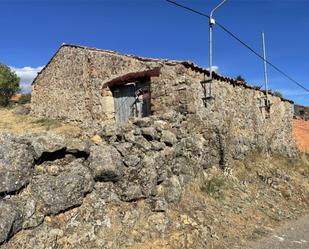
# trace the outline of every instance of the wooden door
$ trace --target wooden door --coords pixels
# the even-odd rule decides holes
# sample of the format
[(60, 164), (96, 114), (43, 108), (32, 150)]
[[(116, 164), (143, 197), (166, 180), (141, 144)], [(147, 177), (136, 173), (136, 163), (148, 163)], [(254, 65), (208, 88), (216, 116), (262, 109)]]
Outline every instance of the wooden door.
[(114, 99), (115, 113), (116, 122), (121, 124), (127, 122), (129, 118), (129, 117), (134, 116), (134, 112), (136, 99), (135, 94), (135, 88), (134, 84), (127, 84), (129, 85), (125, 85), (114, 87), (112, 90)]

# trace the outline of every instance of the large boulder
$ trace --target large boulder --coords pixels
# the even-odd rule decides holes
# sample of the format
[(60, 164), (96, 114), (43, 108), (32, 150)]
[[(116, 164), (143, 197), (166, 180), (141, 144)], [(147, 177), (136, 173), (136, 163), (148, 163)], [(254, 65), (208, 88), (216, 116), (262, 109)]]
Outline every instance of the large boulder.
[(94, 146), (90, 147), (90, 155), (88, 159), (90, 168), (92, 172), (95, 179), (105, 181), (111, 181), (113, 182), (118, 181), (122, 174), (123, 164), (122, 158), (117, 149), (112, 146), (106, 145)]
[(32, 172), (33, 163), (34, 161), (33, 156), (33, 152), (29, 146), (17, 140), (10, 135), (3, 135), (0, 139), (0, 193), (8, 193), (16, 191), (20, 189), (29, 182)]
[(49, 175), (47, 174), (34, 177), (31, 183), (31, 191), (34, 196), (43, 204), (45, 210), (45, 214), (56, 214), (60, 212), (68, 209), (75, 206), (81, 205), (85, 194), (91, 192), (94, 186), (94, 182), (90, 172), (85, 166), (83, 166), (80, 159), (78, 159), (69, 164), (67, 167), (70, 170), (63, 172), (56, 176)]

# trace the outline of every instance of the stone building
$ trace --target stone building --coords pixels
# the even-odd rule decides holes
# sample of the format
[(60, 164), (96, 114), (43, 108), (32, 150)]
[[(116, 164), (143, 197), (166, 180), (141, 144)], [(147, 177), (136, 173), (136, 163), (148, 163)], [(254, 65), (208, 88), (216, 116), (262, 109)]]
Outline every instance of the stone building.
[(207, 128), (217, 130), (223, 135), (226, 141), (235, 145), (236, 150), (246, 151), (253, 147), (268, 147), (274, 150), (284, 151), (293, 144), (292, 131), (293, 103), (277, 96), (269, 94), (270, 106), (265, 106), (265, 93), (259, 89), (233, 79), (214, 74), (214, 80), (212, 84), (206, 83), (209, 76), (209, 71), (187, 61), (180, 61), (144, 58), (105, 50), (65, 44), (61, 46), (45, 67), (34, 80), (32, 87), (32, 112), (35, 116), (61, 119), (88, 129), (100, 130), (107, 123), (115, 123), (124, 124), (130, 116), (144, 117), (150, 115), (162, 115), (173, 112), (185, 116), (187, 129), (203, 131)]

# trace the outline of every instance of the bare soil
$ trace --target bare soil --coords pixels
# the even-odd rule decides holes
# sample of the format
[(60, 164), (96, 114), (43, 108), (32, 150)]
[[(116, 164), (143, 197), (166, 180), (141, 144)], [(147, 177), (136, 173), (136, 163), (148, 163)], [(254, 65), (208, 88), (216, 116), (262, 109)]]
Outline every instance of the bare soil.
[(300, 119), (294, 119), (293, 122), (293, 128), (294, 136), (296, 143), (298, 147), (301, 152), (309, 153), (309, 121), (307, 121)]

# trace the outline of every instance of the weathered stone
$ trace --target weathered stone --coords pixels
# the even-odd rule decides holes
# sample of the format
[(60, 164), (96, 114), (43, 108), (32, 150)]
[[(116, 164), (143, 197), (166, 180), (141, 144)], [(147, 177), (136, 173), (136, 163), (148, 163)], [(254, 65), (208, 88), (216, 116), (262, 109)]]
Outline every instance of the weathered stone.
[[(224, 137), (233, 145), (238, 138), (247, 138), (254, 143), (236, 151), (234, 146), (225, 149), (226, 154), (234, 158), (243, 158), (240, 154), (247, 154), (257, 147), (252, 145), (257, 141), (264, 141), (259, 147), (274, 153), (279, 152), (291, 156), (298, 156), (292, 134), (292, 120), (293, 116), (292, 103), (270, 93), (267, 97), (272, 104), (269, 110), (263, 106), (266, 94), (252, 86), (218, 75), (214, 78), (213, 93), (221, 93), (210, 103), (205, 103), (205, 94), (201, 83), (209, 72), (205, 69), (191, 63), (148, 59), (125, 55), (115, 52), (68, 45), (63, 45), (54, 56), (52, 60), (34, 82), (31, 102), (32, 114), (41, 117), (63, 119), (71, 123), (81, 126), (87, 130), (98, 130), (100, 135), (105, 138), (117, 137), (118, 129), (115, 124), (115, 114), (120, 113), (113, 104), (114, 99), (110, 84), (127, 84), (126, 79), (131, 82), (140, 81), (140, 75), (148, 75), (151, 89), (151, 114), (156, 117), (160, 116), (163, 121), (150, 117), (134, 120), (132, 121), (137, 128), (154, 126), (159, 132), (168, 129), (177, 135), (178, 139), (182, 138), (186, 131), (193, 133), (203, 133), (206, 128), (218, 128)], [(156, 69), (155, 78), (145, 72)], [(131, 127), (135, 134), (140, 131), (134, 127)], [(126, 135), (127, 141), (133, 142), (135, 138), (131, 139)], [(135, 97), (133, 92), (131, 97)]]
[(163, 150), (165, 147), (165, 143), (157, 141), (152, 141), (150, 142), (152, 146), (152, 150), (157, 151)]
[(165, 199), (169, 202), (178, 202), (181, 196), (182, 192), (181, 184), (180, 183), (177, 176), (173, 176), (164, 182), (165, 189), (164, 193)]
[(154, 196), (156, 193), (157, 177), (158, 179), (156, 168), (156, 161), (151, 157), (145, 157), (141, 163), (141, 169), (139, 172), (139, 178), (142, 189), (143, 194), (147, 197), (152, 196)]
[(40, 158), (43, 154), (44, 153), (52, 153), (60, 150), (65, 149), (65, 138), (61, 136), (57, 135), (53, 133), (48, 133), (43, 135), (37, 136), (29, 136), (28, 139), (30, 140), (31, 144), (34, 149), (36, 159)]
[(9, 237), (13, 235), (18, 231), (21, 229), (22, 219), (22, 214), (20, 210), (15, 206), (6, 201), (1, 200), (0, 203), (0, 244), (9, 239)]
[(28, 197), (25, 201), (25, 203), (23, 207), (23, 213), (24, 217), (22, 227), (24, 229), (32, 228), (37, 226), (41, 224), (43, 221), (45, 216), (44, 211), (45, 210), (40, 210), (40, 207), (35, 199)]
[(13, 192), (18, 190), (24, 186), (29, 182), (32, 172), (32, 168), (34, 160), (33, 156), (33, 152), (28, 145), (21, 143), (21, 141), (17, 141), (10, 135), (3, 135), (0, 139), (0, 193), (9, 192)]
[(56, 214), (67, 209), (81, 204), (83, 200), (84, 195), (92, 190), (94, 182), (90, 173), (89, 170), (80, 163), (78, 159), (69, 165), (68, 166), (69, 171), (63, 172), (56, 176), (45, 175), (41, 175), (34, 177), (31, 183), (31, 192), (36, 196), (38, 201), (43, 203), (45, 214)]
[(165, 144), (170, 146), (176, 143), (177, 141), (176, 135), (173, 133), (167, 130), (163, 130), (162, 132), (160, 141), (165, 143)]
[(135, 143), (136, 138), (133, 132), (131, 132), (133, 131), (129, 132), (125, 134), (124, 133), (124, 137), (126, 141), (131, 143)]
[(161, 120), (155, 120), (154, 123), (153, 127), (158, 131), (166, 130), (166, 129), (170, 128), (170, 124), (165, 121)]
[(92, 172), (95, 179), (106, 181), (117, 181), (121, 178), (123, 168), (123, 164), (121, 156), (117, 150), (113, 146), (105, 145), (95, 146), (90, 147), (90, 155), (88, 159), (90, 168)]
[[(142, 192), (142, 189), (140, 185), (132, 184), (129, 183), (129, 185), (125, 187), (122, 194), (121, 199), (125, 201), (134, 201), (143, 198), (144, 196)], [(126, 184), (128, 184), (127, 182)]]
[(150, 143), (142, 136), (137, 136), (136, 138), (135, 136), (135, 141), (134, 143), (136, 146), (144, 151), (148, 151), (151, 150), (151, 146), (152, 147)]
[(164, 198), (158, 198), (154, 200), (153, 199), (152, 206), (152, 211), (159, 212), (165, 212), (167, 210), (168, 206), (168, 204)]
[(114, 145), (118, 151), (119, 151), (122, 156), (124, 156), (128, 155), (130, 148), (131, 150), (132, 144), (127, 142), (121, 142), (123, 143), (118, 143)]
[(157, 130), (153, 127), (144, 127), (146, 128), (142, 128), (141, 131), (142, 135), (148, 140), (150, 141), (154, 140), (158, 140), (159, 138), (159, 136)]
[(124, 158), (124, 163), (129, 167), (135, 167), (140, 161), (140, 159), (138, 155), (137, 155), (131, 154), (133, 155), (129, 155)]
[(75, 138), (68, 138), (70, 139), (66, 139), (65, 143), (66, 147), (66, 151), (70, 153), (76, 153), (83, 152), (87, 154), (91, 153), (90, 152), (90, 141), (86, 140), (82, 140)]
[(147, 127), (151, 126), (153, 122), (150, 118), (146, 117), (144, 118), (138, 118), (133, 121), (134, 124), (139, 127)]

